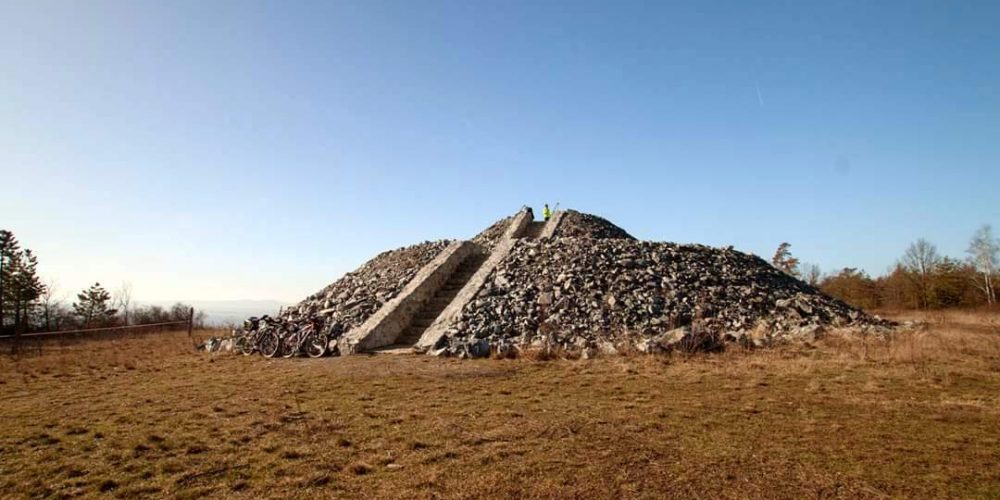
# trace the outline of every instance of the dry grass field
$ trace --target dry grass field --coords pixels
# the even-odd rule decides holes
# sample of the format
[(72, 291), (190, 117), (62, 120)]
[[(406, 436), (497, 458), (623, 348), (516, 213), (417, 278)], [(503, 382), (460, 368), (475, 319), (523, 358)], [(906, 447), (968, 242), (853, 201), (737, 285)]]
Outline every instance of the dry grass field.
[(45, 346), (41, 353), (0, 359), (0, 496), (162, 496), (285, 497), (667, 497), (756, 498), (1000, 497), (1000, 322), (994, 314), (940, 313), (920, 316), (927, 325), (888, 342), (831, 336), (818, 344), (695, 356), (609, 357), (583, 361), (482, 360), (468, 361), (392, 355), (283, 360), (195, 352), (184, 333)]

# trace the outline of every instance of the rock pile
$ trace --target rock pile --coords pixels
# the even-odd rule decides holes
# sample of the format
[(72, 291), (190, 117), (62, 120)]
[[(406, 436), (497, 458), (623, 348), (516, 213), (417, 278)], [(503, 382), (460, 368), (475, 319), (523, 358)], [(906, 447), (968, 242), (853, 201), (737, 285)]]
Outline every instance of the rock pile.
[[(830, 327), (851, 327), (883, 333), (891, 324), (857, 310), (778, 270), (758, 257), (725, 248), (640, 241), (603, 218), (570, 210), (563, 214), (553, 239), (520, 238), (492, 271), (475, 297), (464, 305), (458, 321), (430, 351), (442, 355), (475, 356), (512, 352), (526, 346), (559, 347), (589, 355), (601, 351), (636, 350), (649, 353), (676, 350), (712, 350), (730, 341), (759, 346), (790, 339), (813, 340)], [(320, 316), (335, 335), (356, 328), (403, 290), (419, 271), (450, 244), (448, 240), (424, 243), (386, 252), (282, 313), (282, 319), (294, 322), (310, 317)], [(507, 216), (472, 239), (485, 250), (494, 249), (514, 218)]]
[(488, 251), (492, 251), (509, 226), (514, 217), (510, 216), (499, 220), (473, 238), (472, 241)]
[(421, 268), (432, 260), (451, 242), (447, 240), (432, 241), (381, 253), (355, 271), (348, 273), (338, 280), (297, 304), (284, 310), (281, 316), (283, 320), (296, 321), (308, 317), (318, 315), (326, 320), (327, 324), (344, 333), (361, 324), (384, 304), (396, 296), (418, 272)]
[(608, 239), (635, 239), (623, 229), (604, 219), (594, 215), (578, 212), (574, 210), (566, 210), (553, 237)]
[(612, 236), (632, 237), (599, 218), (580, 214), (573, 217), (582, 223), (568, 226), (574, 234), (588, 234), (585, 238), (557, 238), (549, 240), (520, 240), (490, 276), (482, 290), (462, 311), (461, 321), (436, 347), (435, 354), (475, 355), (527, 345), (556, 345), (585, 351), (635, 349), (649, 353), (677, 349), (713, 349), (726, 340), (758, 345), (791, 338), (813, 339), (827, 327), (856, 326), (876, 329), (887, 324), (851, 307), (778, 270), (758, 257), (729, 249), (639, 241)]

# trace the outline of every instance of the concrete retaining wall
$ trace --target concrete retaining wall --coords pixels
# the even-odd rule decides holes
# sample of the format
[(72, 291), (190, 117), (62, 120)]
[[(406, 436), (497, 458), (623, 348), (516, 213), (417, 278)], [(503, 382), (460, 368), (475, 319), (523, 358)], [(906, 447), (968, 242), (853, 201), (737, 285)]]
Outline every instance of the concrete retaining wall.
[(397, 296), (386, 303), (362, 325), (348, 333), (340, 342), (341, 353), (358, 353), (394, 344), (401, 333), (409, 326), (417, 312), (431, 299), (457, 268), (475, 249), (476, 245), (467, 241), (456, 241), (447, 247), (429, 263), (425, 265)]
[(522, 234), (527, 226), (533, 219), (533, 215), (527, 210), (522, 210), (514, 218), (486, 261), (459, 292), (449, 305), (442, 312), (432, 325), (428, 327), (418, 342), (413, 346), (418, 350), (425, 351), (431, 349), (447, 332), (456, 325), (466, 304), (473, 299), (486, 282), (486, 280), (499, 263), (507, 257), (516, 242), (516, 238)]
[(539, 238), (540, 239), (548, 239), (553, 238), (560, 223), (562, 222), (565, 211), (559, 210), (554, 213), (547, 222)]

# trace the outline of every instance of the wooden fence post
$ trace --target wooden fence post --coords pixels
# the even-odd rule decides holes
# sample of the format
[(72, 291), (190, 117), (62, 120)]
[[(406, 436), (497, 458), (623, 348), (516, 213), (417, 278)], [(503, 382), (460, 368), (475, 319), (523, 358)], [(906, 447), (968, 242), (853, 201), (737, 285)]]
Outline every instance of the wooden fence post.
[(192, 306), (189, 310), (188, 327), (188, 333), (189, 337), (192, 341), (193, 343), (193, 327), (194, 309)]

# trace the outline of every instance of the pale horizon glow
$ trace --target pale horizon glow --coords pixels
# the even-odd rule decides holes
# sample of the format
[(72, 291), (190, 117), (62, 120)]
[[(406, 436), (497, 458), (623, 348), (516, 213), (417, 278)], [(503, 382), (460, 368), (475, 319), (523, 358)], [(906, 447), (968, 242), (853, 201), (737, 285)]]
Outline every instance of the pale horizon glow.
[(210, 2), (96, 1), (0, 1), (0, 68), (0, 225), (38, 254), (42, 279), (54, 279), (68, 298), (98, 280), (111, 291), (128, 281), (138, 302), (244, 299), (296, 302), (383, 251), (436, 238), (468, 238), (523, 205), (555, 204), (603, 216), (641, 239), (726, 246), (769, 258), (779, 243), (789, 241), (793, 255), (826, 271), (855, 266), (875, 275), (885, 272), (912, 241), (924, 236), (948, 256), (962, 258), (970, 237), (981, 224), (1000, 226), (1000, 63), (1000, 2), (809, 2), (776, 4), (632, 2)]

